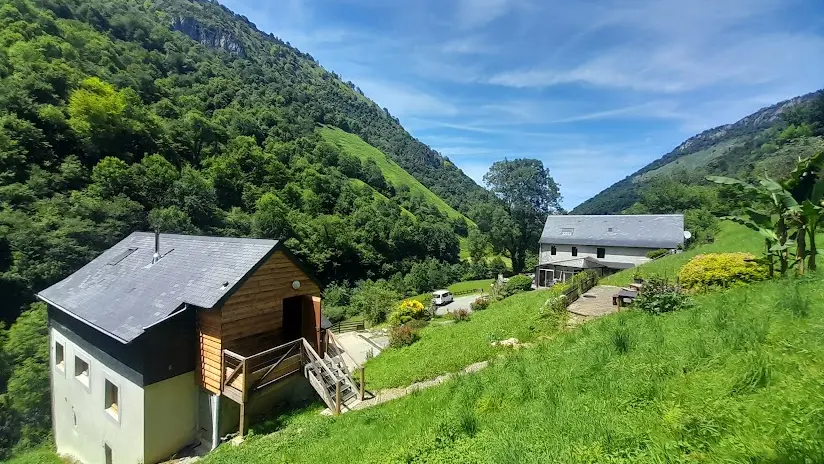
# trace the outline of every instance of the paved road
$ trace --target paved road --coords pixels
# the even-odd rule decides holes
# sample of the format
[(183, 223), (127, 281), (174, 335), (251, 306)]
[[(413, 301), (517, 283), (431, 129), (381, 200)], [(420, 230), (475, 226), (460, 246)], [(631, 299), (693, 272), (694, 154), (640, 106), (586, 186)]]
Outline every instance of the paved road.
[(466, 309), (471, 311), (470, 308), (471, 303), (481, 295), (479, 294), (474, 294), (472, 295), (462, 296), (454, 298), (454, 301), (446, 305), (440, 306), (436, 309), (436, 314), (441, 316), (445, 315), (449, 312), (452, 312), (458, 309)]

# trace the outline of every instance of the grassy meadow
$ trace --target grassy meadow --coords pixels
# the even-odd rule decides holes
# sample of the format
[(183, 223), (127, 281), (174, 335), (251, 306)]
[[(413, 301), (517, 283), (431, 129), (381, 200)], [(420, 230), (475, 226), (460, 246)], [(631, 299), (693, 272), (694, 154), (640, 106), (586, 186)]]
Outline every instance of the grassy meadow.
[(505, 349), (491, 346), (491, 342), (514, 337), (523, 342), (536, 340), (538, 336), (557, 333), (558, 319), (551, 317), (541, 317), (537, 311), (553, 293), (552, 289), (519, 294), (492, 304), (486, 310), (473, 313), (468, 322), (442, 324), (436, 321), (419, 331), (420, 339), (412, 345), (398, 349), (389, 349), (367, 362), (366, 367), (368, 389), (373, 390), (407, 385), (415, 382), (432, 378), (445, 373), (458, 371), (471, 364), (489, 359)]

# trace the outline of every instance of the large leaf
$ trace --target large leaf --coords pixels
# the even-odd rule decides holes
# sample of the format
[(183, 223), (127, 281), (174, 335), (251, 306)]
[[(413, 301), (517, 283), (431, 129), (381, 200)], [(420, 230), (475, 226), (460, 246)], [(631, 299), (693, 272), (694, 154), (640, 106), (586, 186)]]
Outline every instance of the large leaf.
[(744, 190), (753, 191), (757, 191), (758, 189), (750, 184), (733, 178), (721, 176), (706, 176), (706, 180), (715, 183), (725, 185), (735, 185), (744, 188)]
[(821, 204), (824, 199), (824, 179), (820, 179), (813, 188), (811, 195), (810, 200), (813, 204), (823, 206)]
[(765, 176), (760, 182), (760, 184), (769, 194), (772, 197), (775, 204), (787, 209), (797, 205), (798, 203), (793, 197), (791, 193), (784, 188), (781, 184)]

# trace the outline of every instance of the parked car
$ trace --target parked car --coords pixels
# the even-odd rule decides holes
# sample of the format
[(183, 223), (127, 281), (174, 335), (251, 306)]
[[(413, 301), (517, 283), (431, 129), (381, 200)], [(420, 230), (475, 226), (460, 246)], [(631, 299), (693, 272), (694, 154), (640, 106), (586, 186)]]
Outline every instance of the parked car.
[(439, 290), (432, 293), (432, 303), (437, 306), (445, 305), (452, 302), (454, 298), (451, 292), (447, 290)]

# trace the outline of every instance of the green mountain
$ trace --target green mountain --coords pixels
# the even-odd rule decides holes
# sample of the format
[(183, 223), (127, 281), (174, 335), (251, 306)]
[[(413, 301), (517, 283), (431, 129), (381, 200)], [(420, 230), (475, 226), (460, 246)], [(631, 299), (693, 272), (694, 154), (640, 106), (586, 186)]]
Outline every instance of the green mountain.
[(424, 203), (433, 206), (442, 214), (450, 219), (464, 221), (468, 224), (475, 225), (468, 217), (457, 211), (381, 151), (365, 142), (358, 136), (333, 127), (323, 127), (318, 130), (323, 139), (335, 145), (343, 152), (354, 156), (366, 163), (374, 162), (378, 167), (386, 180), (391, 183), (395, 192), (407, 192), (399, 194), (406, 202), (415, 203)]
[[(613, 185), (573, 209), (572, 214), (616, 214), (630, 207), (637, 201), (640, 187), (653, 178), (660, 176), (685, 174), (697, 179), (709, 174), (743, 177), (766, 171), (778, 177), (790, 172), (797, 158), (808, 156), (824, 148), (824, 141), (820, 132), (809, 128), (822, 122), (816, 108), (821, 108), (824, 90), (784, 101), (762, 109), (734, 123), (710, 129), (690, 138), (667, 154)], [(796, 130), (800, 125), (808, 128), (809, 132)], [(786, 130), (793, 123), (793, 129)]]
[(365, 97), (353, 83), (344, 81), (283, 40), (259, 31), (247, 20), (213, 1), (165, 0), (126, 2), (111, 0), (0, 0), (0, 288), (8, 303), (0, 317), (11, 321), (34, 292), (62, 278), (135, 229), (157, 228), (167, 232), (282, 238), (328, 282), (390, 277), (408, 272), (413, 264), (430, 258), (456, 264), (471, 221), (465, 216), (473, 206), (494, 198), (438, 153), (411, 136), (390, 113)]

